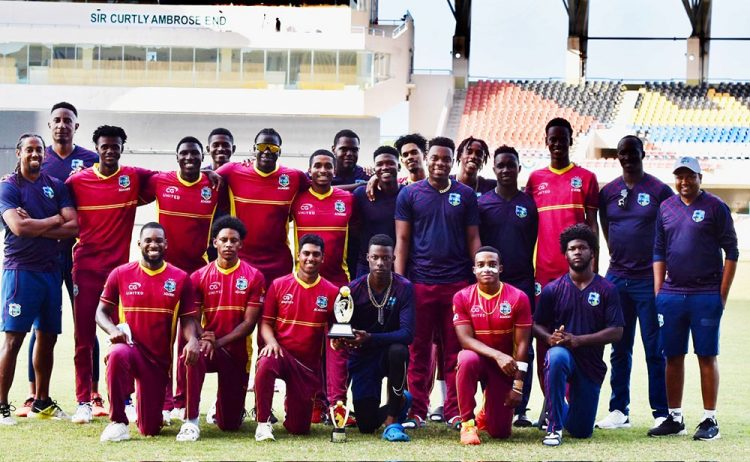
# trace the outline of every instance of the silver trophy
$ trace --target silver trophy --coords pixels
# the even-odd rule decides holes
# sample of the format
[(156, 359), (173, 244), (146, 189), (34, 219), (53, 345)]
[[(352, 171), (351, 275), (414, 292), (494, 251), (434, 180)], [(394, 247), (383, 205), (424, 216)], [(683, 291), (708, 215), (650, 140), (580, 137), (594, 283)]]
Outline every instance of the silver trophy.
[(354, 305), (349, 286), (341, 287), (334, 304), (334, 313), (336, 321), (332, 324), (327, 337), (334, 339), (355, 339), (350, 322), (353, 315)]

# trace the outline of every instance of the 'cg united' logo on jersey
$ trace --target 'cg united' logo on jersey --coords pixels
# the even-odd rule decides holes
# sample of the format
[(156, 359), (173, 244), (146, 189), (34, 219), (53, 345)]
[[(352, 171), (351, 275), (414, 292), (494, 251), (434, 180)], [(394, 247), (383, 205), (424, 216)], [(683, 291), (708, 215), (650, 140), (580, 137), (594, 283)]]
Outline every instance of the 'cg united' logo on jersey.
[(649, 205), (650, 203), (650, 195), (647, 193), (639, 193), (637, 197), (637, 202), (639, 205), (644, 207)]
[(526, 218), (528, 214), (528, 212), (526, 208), (522, 206), (515, 206), (515, 214), (520, 218)]
[(50, 199), (54, 198), (54, 191), (51, 187), (47, 186), (45, 186), (42, 188), (44, 196)]
[(448, 201), (450, 205), (455, 206), (457, 206), (461, 204), (461, 198), (460, 194), (456, 193), (450, 193), (448, 197)]
[(176, 284), (175, 280), (170, 278), (170, 279), (166, 280), (164, 284), (164, 290), (169, 293), (174, 293), (176, 289)]
[(596, 292), (590, 292), (588, 296), (588, 303), (592, 306), (598, 306), (600, 303), (600, 294)]
[(507, 316), (511, 313), (512, 308), (510, 303), (506, 301), (503, 301), (500, 306), (499, 310), (502, 315)]
[(212, 192), (210, 188), (206, 186), (201, 189), (201, 198), (205, 201), (206, 201), (210, 200), (212, 196)]
[(286, 188), (289, 186), (290, 182), (289, 176), (287, 174), (283, 174), (279, 176), (278, 184), (279, 183), (280, 188)]
[(242, 291), (246, 290), (248, 287), (248, 281), (245, 277), (241, 277), (237, 279), (236, 284), (236, 289)]
[(698, 223), (703, 221), (705, 217), (705, 211), (703, 210), (695, 210), (693, 213), (692, 218), (694, 222)]
[(129, 187), (131, 183), (130, 179), (128, 175), (121, 175), (118, 180), (118, 183), (121, 188), (127, 188)]
[(572, 187), (577, 189), (582, 187), (582, 179), (579, 177), (577, 176), (572, 178), (570, 183)]
[(339, 213), (343, 213), (346, 211), (346, 207), (344, 202), (340, 200), (337, 200), (334, 205), (334, 207), (335, 211)]

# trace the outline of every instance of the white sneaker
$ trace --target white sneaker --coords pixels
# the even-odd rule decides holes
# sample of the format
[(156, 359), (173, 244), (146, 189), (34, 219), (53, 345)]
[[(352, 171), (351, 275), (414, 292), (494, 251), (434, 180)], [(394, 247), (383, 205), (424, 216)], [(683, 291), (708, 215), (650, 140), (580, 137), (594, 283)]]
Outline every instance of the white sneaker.
[(127, 425), (123, 423), (112, 422), (105, 428), (100, 437), (100, 442), (116, 442), (120, 441), (129, 440), (130, 438), (129, 430)]
[(9, 426), (16, 425), (17, 423), (13, 416), (13, 411), (16, 409), (12, 405), (8, 404), (0, 404), (0, 425), (4, 425)]
[(75, 412), (71, 418), (72, 423), (81, 424), (86, 424), (91, 422), (93, 412), (92, 407), (90, 403), (80, 403)]
[(163, 410), (162, 413), (162, 426), (167, 426), (165, 427), (171, 426), (171, 418), (170, 411)]
[(214, 402), (211, 406), (205, 417), (205, 420), (207, 424), (211, 425), (215, 424), (216, 410), (216, 402)]
[(125, 413), (127, 418), (129, 422), (134, 424), (137, 423), (138, 418), (137, 417), (137, 411), (135, 405), (131, 403), (126, 405), (125, 408)]
[(184, 408), (175, 408), (170, 412), (170, 416), (172, 420), (185, 421), (186, 409)]
[(191, 441), (197, 441), (200, 436), (200, 430), (198, 426), (190, 422), (183, 423), (177, 436), (176, 437), (176, 441), (180, 442)]
[(258, 442), (266, 440), (275, 440), (275, 437), (273, 435), (273, 429), (272, 424), (269, 423), (259, 422), (256, 429), (255, 436), (256, 441)]
[(562, 444), (562, 431), (551, 431), (546, 434), (541, 443), (546, 446), (556, 447)]
[(630, 428), (631, 424), (628, 416), (623, 413), (619, 410), (614, 410), (603, 419), (599, 421), (595, 424), (595, 428), (605, 429), (609, 429)]

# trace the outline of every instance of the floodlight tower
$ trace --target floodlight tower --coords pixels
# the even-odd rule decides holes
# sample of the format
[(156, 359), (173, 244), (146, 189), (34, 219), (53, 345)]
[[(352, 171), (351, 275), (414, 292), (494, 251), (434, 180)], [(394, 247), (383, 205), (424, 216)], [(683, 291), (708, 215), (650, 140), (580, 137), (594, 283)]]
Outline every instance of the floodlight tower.
[(690, 21), (692, 29), (691, 35), (687, 40), (686, 65), (686, 83), (692, 85), (704, 83), (708, 77), (709, 55), (711, 20), (712, 0), (681, 0)]
[(471, 12), (472, 0), (454, 0), (452, 4), (450, 0), (446, 0), (456, 22), (455, 30), (453, 38), (452, 57), (452, 68), (455, 84), (455, 88), (466, 88), (468, 84), (471, 29)]
[(586, 69), (588, 34), (589, 0), (563, 0), (563, 4), (568, 14), (568, 32), (566, 62), (566, 83), (577, 84), (584, 80), (586, 76)]

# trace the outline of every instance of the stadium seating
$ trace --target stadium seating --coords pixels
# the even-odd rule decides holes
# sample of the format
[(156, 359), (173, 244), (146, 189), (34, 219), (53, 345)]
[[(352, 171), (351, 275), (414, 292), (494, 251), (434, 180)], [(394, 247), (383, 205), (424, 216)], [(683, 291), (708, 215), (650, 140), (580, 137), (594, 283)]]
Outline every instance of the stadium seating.
[(507, 144), (523, 150), (524, 155), (547, 155), (544, 146), (544, 126), (552, 117), (563, 117), (569, 120), (574, 128), (574, 138), (596, 127), (608, 126), (612, 122), (621, 98), (622, 91), (620, 82), (587, 82), (581, 85), (573, 85), (551, 81), (488, 81), (482, 80), (471, 85), (467, 91), (465, 107), (462, 115), (457, 138), (461, 139), (470, 136), (484, 139), (491, 146)]

